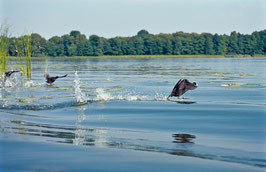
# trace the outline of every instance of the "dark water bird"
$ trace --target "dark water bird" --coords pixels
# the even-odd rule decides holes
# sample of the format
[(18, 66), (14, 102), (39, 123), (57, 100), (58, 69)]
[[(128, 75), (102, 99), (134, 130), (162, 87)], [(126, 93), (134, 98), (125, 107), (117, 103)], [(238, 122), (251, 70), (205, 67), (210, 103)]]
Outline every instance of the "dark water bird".
[(58, 76), (52, 77), (48, 74), (45, 73), (44, 78), (45, 76), (46, 82), (49, 84), (53, 84), (51, 83), (55, 82), (55, 80), (59, 79), (57, 78), (62, 78), (67, 76), (67, 74), (62, 76)]
[(175, 96), (176, 97), (180, 98), (180, 96), (181, 96), (186, 92), (189, 90), (193, 90), (194, 89), (198, 87), (196, 86), (198, 86), (196, 82), (190, 83), (192, 82), (190, 82), (186, 79), (180, 79), (177, 83), (173, 89), (171, 93), (168, 97), (168, 98), (171, 97)]
[(11, 71), (5, 72), (5, 77), (9, 77), (14, 73), (19, 72), (21, 71), (16, 71), (18, 70), (14, 71)]
[(191, 140), (194, 139), (197, 137), (194, 135), (183, 133), (179, 133), (181, 134), (173, 134), (172, 137), (174, 137), (175, 141), (172, 142), (177, 143), (195, 143)]

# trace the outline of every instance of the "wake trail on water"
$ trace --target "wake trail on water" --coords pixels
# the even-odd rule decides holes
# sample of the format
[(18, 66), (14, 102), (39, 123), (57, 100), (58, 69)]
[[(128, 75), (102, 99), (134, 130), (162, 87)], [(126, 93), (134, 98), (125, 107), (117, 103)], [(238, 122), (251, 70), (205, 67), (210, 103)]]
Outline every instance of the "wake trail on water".
[[(120, 101), (168, 101), (167, 96), (162, 95), (157, 93), (154, 95), (140, 95), (133, 92), (120, 92), (112, 93), (108, 92), (108, 89), (102, 88), (96, 88), (93, 94), (89, 96), (85, 94), (81, 88), (82, 83), (80, 79), (77, 71), (75, 71), (75, 77), (73, 81), (74, 99), (66, 101), (59, 100), (60, 97), (55, 97), (48, 95), (47, 98), (43, 97), (36, 97), (22, 96), (16, 97), (16, 95), (12, 97), (6, 96), (8, 94), (12, 95), (15, 92), (19, 90), (26, 93), (31, 91), (27, 90), (32, 88), (36, 89), (41, 88), (47, 85), (44, 83), (36, 83), (32, 80), (27, 81), (23, 81), (19, 76), (14, 74), (13, 78), (7, 78), (4, 82), (1, 77), (1, 83), (4, 88), (0, 88), (0, 99), (1, 97), (0, 105), (0, 109), (13, 110), (11, 109), (34, 110), (49, 110), (68, 107), (73, 106), (78, 106), (83, 105), (89, 103), (97, 102)], [(53, 97), (53, 100), (46, 102), (42, 101), (46, 99), (51, 99)], [(20, 90), (24, 88), (29, 88), (24, 90)], [(8, 90), (10, 88), (16, 90)]]
[(114, 95), (110, 93), (105, 91), (104, 88), (96, 88), (95, 93), (96, 91), (96, 94), (94, 98), (90, 99), (89, 98), (86, 94), (83, 93), (80, 87), (81, 86), (81, 82), (79, 78), (78, 72), (76, 70), (75, 75), (74, 86), (76, 102), (79, 104), (79, 103), (84, 104), (82, 103), (92, 102), (111, 101), (117, 101), (121, 100), (130, 101), (168, 101), (167, 96), (164, 96), (157, 94), (152, 98), (145, 95), (133, 95), (129, 93), (123, 95), (123, 94)]

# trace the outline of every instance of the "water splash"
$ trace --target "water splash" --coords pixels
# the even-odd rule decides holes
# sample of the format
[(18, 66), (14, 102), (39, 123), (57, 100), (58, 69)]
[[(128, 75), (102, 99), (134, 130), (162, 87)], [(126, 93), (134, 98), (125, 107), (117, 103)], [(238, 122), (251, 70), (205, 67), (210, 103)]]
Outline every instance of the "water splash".
[(27, 81), (24, 86), (27, 87), (34, 87), (34, 84), (33, 80), (29, 80), (31, 81)]
[(76, 100), (78, 104), (83, 104), (88, 102), (88, 99), (86, 95), (81, 91), (80, 86), (81, 84), (77, 71), (75, 73), (75, 77), (74, 81), (75, 85), (74, 83), (75, 94)]
[(156, 93), (154, 99), (156, 101), (168, 101), (168, 96), (163, 95), (158, 93)]
[(129, 94), (125, 96), (120, 98), (119, 96), (116, 97), (120, 100), (133, 101), (144, 101), (148, 100), (148, 97), (147, 96), (135, 95), (133, 95)]
[(32, 80), (28, 81), (27, 80), (25, 84), (24, 85), (24, 86), (29, 88), (34, 87), (40, 87), (45, 86), (45, 83), (36, 83)]
[(8, 77), (4, 83), (4, 87), (13, 87), (15, 85)]
[(111, 94), (105, 92), (103, 88), (97, 88), (96, 91), (97, 95), (95, 99), (93, 100), (98, 101), (107, 101), (112, 100), (115, 98), (111, 96)]
[(129, 93), (125, 95), (121, 94), (117, 95), (111, 95), (110, 93), (106, 92), (105, 91), (103, 88), (97, 88), (96, 90), (97, 96), (96, 94), (96, 98), (94, 98), (94, 101), (107, 101), (118, 100), (135, 101), (143, 101), (148, 100), (147, 96), (135, 95), (133, 95)]
[(19, 77), (19, 73), (15, 74), (17, 73), (14, 74), (9, 77), (5, 77), (4, 73), (1, 77), (0, 75), (0, 88), (8, 88), (17, 86), (20, 82)]

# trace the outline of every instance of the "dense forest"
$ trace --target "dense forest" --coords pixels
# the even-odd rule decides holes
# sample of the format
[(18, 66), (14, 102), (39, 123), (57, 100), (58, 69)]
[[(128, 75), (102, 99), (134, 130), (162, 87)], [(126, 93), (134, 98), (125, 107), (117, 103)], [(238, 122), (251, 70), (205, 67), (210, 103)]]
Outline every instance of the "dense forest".
[[(50, 56), (54, 57), (63, 56), (91, 56), (114, 55), (234, 55), (238, 54), (245, 55), (250, 55), (252, 56), (256, 54), (266, 55), (266, 30), (260, 31), (256, 31), (251, 34), (241, 34), (234, 31), (229, 35), (222, 35), (206, 33), (199, 34), (195, 33), (190, 33), (178, 32), (170, 34), (151, 34), (145, 30), (141, 30), (135, 36), (127, 37), (104, 38), (96, 35), (91, 35), (87, 40), (86, 36), (78, 31), (72, 31), (68, 34), (61, 36), (55, 36), (47, 40), (38, 34), (34, 33), (30, 35), (31, 56)], [(9, 47), (8, 54), (11, 56), (24, 56), (24, 51), (25, 39), (26, 35), (18, 37), (9, 37)]]

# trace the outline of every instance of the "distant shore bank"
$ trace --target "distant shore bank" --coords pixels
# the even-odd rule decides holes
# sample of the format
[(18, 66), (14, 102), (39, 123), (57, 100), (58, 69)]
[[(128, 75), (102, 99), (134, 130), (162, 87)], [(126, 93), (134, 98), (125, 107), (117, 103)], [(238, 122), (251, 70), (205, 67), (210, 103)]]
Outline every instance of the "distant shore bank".
[[(67, 57), (69, 56), (55, 57), (46, 56), (40, 57), (32, 57), (32, 59), (47, 59), (45, 58), (52, 59), (89, 59), (96, 58), (100, 59), (107, 58), (225, 58), (232, 57), (239, 58), (246, 57), (250, 58), (255, 57), (265, 57), (265, 55), (256, 55), (252, 56), (248, 55), (129, 55), (113, 56), (109, 56), (105, 55), (107, 56), (75, 56)], [(12, 59), (19, 59), (24, 57), (20, 57), (10, 56), (7, 58)]]

